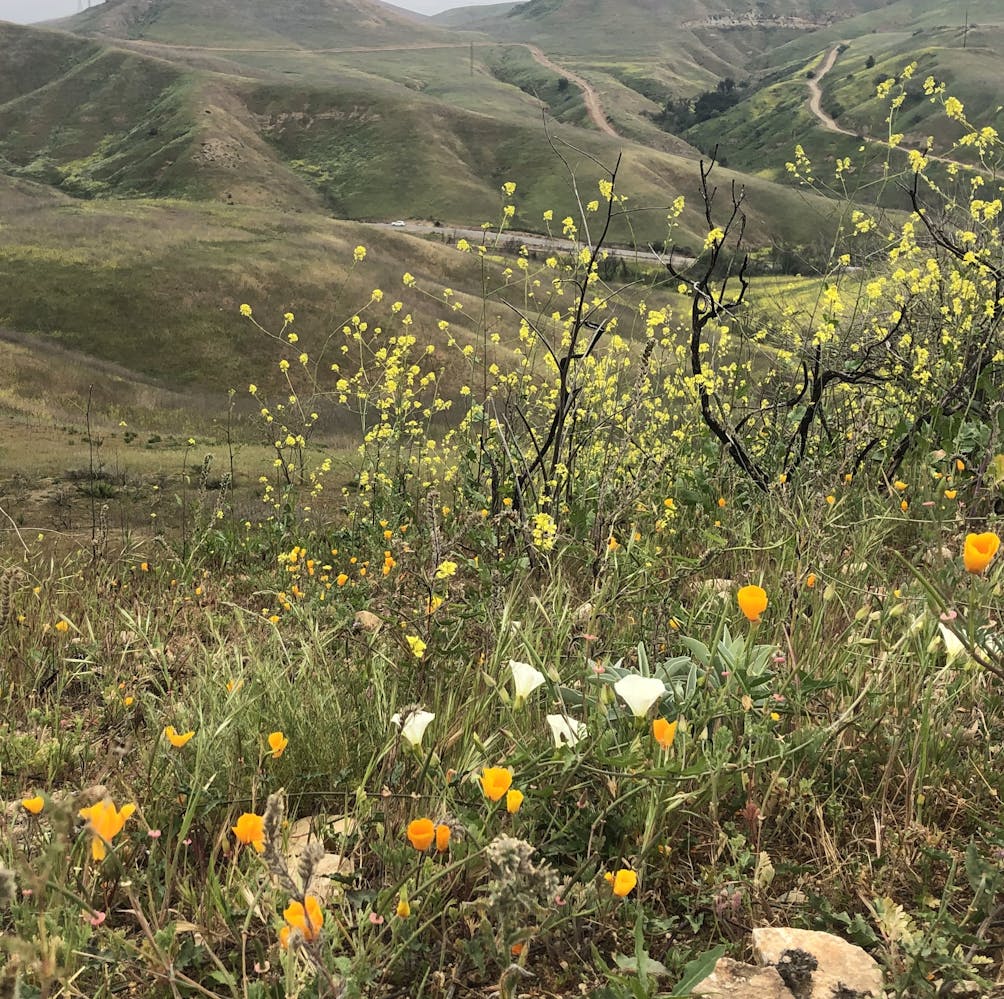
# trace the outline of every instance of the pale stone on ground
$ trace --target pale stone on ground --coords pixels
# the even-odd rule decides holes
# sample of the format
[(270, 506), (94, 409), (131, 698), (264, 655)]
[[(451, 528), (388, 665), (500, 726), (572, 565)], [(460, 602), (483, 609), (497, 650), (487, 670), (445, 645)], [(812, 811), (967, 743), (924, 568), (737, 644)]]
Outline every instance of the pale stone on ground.
[(748, 965), (723, 957), (718, 960), (711, 975), (695, 987), (692, 994), (710, 999), (792, 999), (792, 995), (774, 968)]
[(753, 929), (753, 943), (757, 959), (764, 964), (778, 967), (780, 974), (796, 999), (878, 999), (882, 996), (883, 982), (881, 970), (876, 961), (862, 949), (828, 933), (788, 928), (765, 927)]

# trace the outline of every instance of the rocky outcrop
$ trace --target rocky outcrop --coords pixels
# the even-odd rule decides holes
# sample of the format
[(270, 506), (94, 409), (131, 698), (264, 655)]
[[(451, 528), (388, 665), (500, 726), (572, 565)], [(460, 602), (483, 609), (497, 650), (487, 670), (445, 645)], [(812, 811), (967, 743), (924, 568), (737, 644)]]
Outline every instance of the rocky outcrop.
[(758, 965), (747, 965), (724, 957), (718, 961), (711, 975), (694, 988), (693, 994), (711, 999), (731, 999), (736, 996), (745, 999), (882, 999), (882, 971), (875, 960), (862, 949), (828, 933), (779, 927), (753, 929), (753, 946)]
[(754, 953), (761, 964), (775, 966), (796, 999), (871, 999), (882, 996), (882, 973), (876, 961), (862, 949), (834, 935), (822, 932), (778, 927), (765, 927), (752, 930)]
[(711, 975), (693, 989), (692, 995), (712, 999), (791, 999), (792, 994), (776, 970), (771, 967), (765, 968), (744, 964), (728, 958), (721, 958), (717, 963)]

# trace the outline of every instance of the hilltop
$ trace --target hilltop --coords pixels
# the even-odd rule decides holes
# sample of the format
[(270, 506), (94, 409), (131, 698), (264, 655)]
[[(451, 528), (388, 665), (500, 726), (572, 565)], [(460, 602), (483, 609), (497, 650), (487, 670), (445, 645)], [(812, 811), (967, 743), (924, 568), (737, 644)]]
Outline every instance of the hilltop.
[(429, 24), (426, 18), (375, 0), (283, 0), (282, 4), (261, 0), (243, 0), (239, 5), (225, 0), (109, 0), (72, 17), (53, 22), (53, 26), (79, 34), (110, 38), (143, 39), (177, 44), (251, 46), (343, 47), (445, 41), (448, 33)]

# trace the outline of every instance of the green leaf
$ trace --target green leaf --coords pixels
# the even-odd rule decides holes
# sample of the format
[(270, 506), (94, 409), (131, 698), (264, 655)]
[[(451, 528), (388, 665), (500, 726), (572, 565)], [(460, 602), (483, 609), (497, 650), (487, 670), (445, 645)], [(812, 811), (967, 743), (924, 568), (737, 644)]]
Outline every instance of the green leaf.
[(669, 975), (669, 970), (660, 962), (653, 959), (643, 952), (640, 959), (633, 955), (613, 954), (613, 960), (619, 969), (626, 972), (655, 977)]
[(690, 995), (694, 987), (708, 977), (720, 958), (725, 955), (727, 949), (725, 945), (720, 945), (687, 963), (684, 968), (683, 977), (674, 989), (673, 997), (685, 997)]

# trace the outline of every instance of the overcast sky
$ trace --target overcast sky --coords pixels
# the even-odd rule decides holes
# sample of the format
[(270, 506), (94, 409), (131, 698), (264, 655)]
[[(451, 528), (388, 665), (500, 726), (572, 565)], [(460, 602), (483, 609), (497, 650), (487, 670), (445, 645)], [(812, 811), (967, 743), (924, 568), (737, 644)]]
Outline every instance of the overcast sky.
[[(22, 23), (28, 23), (70, 15), (87, 6), (87, 0), (0, 0), (0, 19)], [(499, 0), (396, 0), (396, 5), (411, 10), (429, 14), (460, 6), (483, 5), (487, 3), (499, 2)]]

